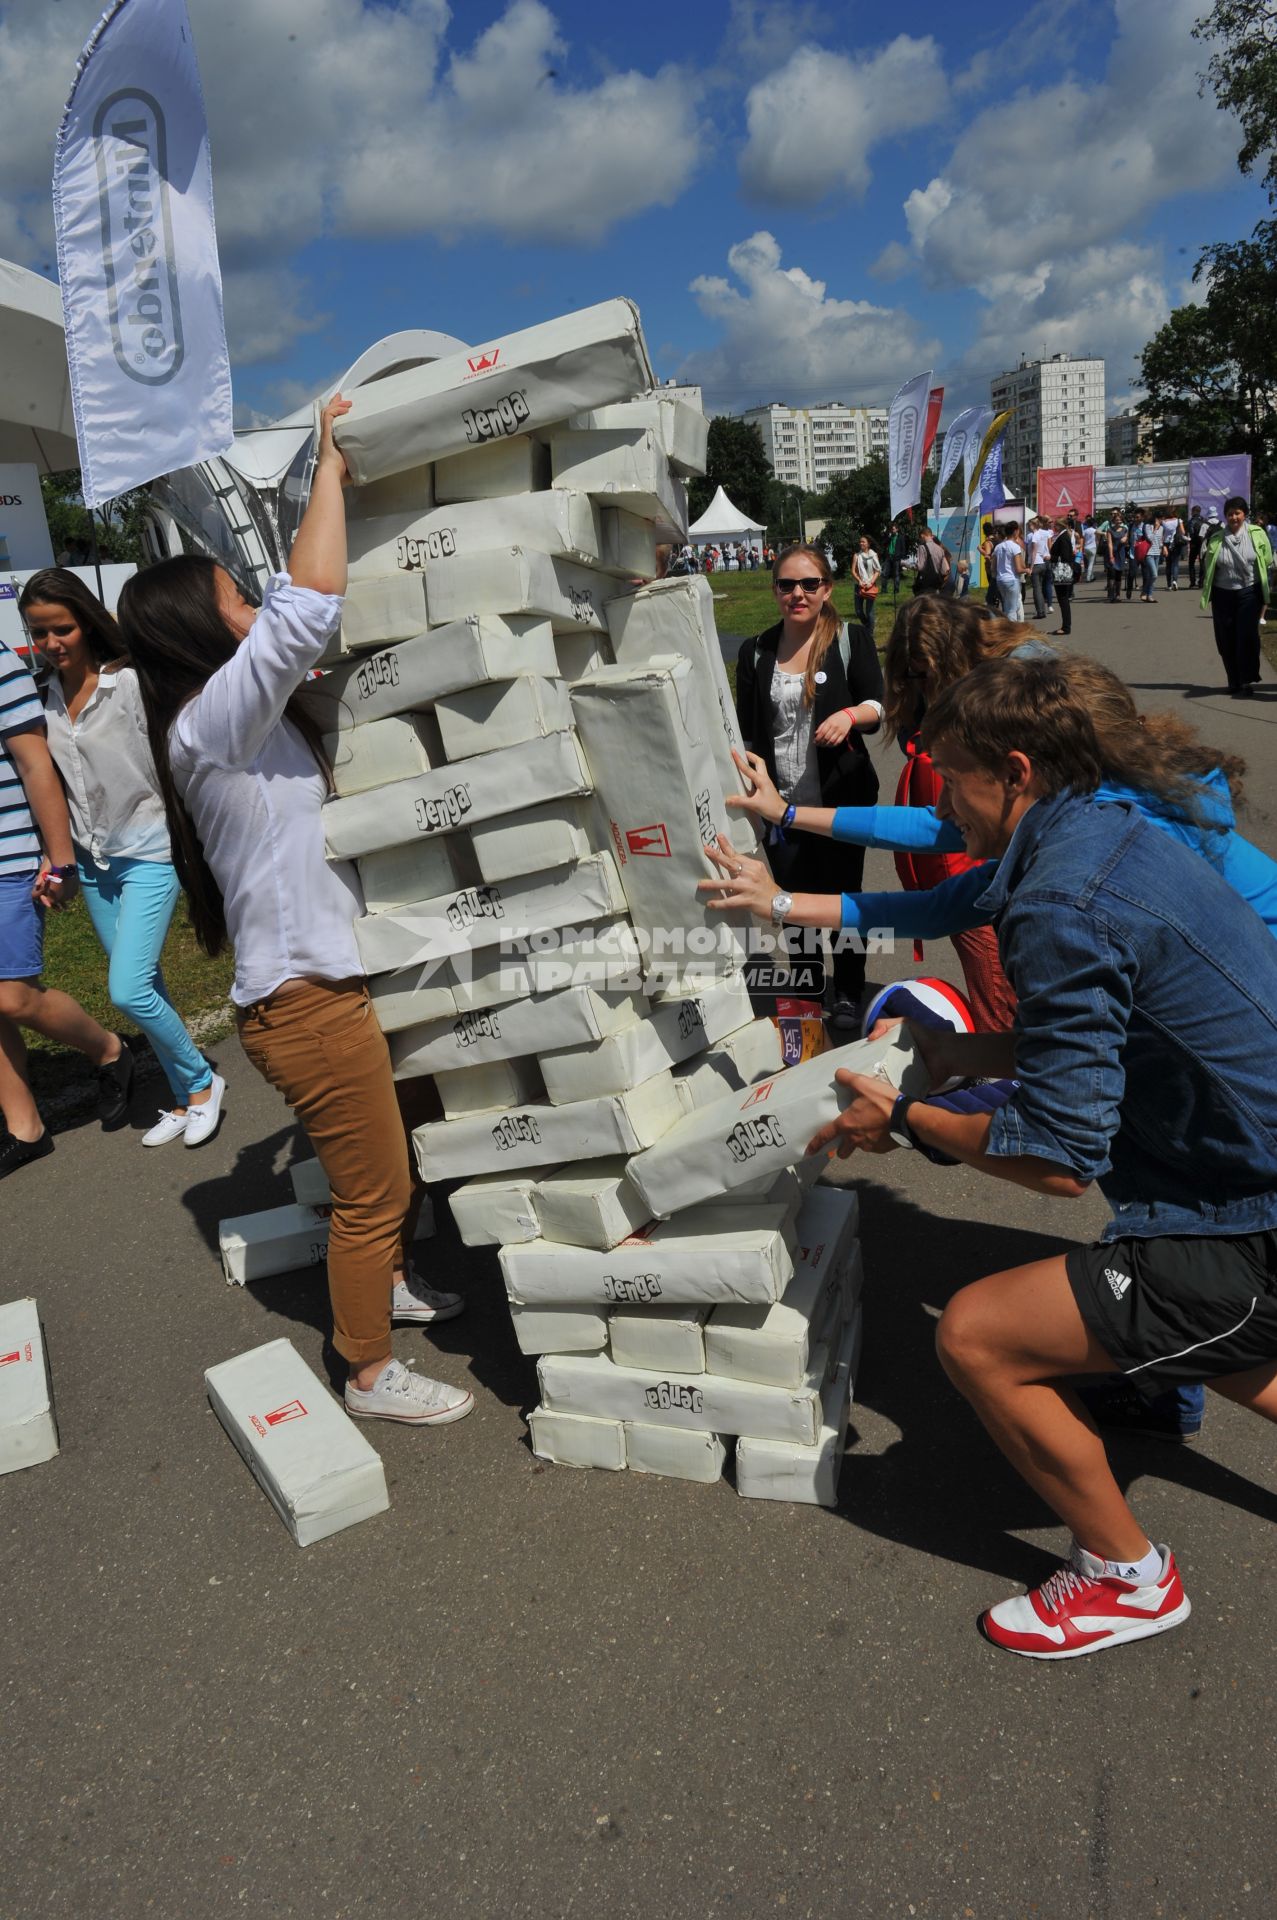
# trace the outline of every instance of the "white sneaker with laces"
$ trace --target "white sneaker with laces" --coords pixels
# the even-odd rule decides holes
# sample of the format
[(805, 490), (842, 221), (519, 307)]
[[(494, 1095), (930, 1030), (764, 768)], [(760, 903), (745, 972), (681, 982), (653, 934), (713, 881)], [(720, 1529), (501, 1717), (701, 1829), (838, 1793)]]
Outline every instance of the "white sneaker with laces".
[(141, 1144), (145, 1147), (157, 1147), (166, 1145), (183, 1136), (187, 1130), (188, 1110), (177, 1112), (171, 1111), (161, 1111), (158, 1121), (143, 1135)]
[(214, 1073), (208, 1100), (189, 1106), (185, 1135), (185, 1147), (192, 1148), (200, 1145), (213, 1136), (219, 1126), (223, 1101), (226, 1091), (226, 1083), (223, 1077)]
[(392, 1296), (392, 1323), (426, 1324), (445, 1321), (457, 1316), (464, 1310), (465, 1302), (459, 1294), (438, 1290), (428, 1285), (420, 1275), (411, 1261), (407, 1263), (404, 1279), (395, 1283)]
[(348, 1413), (359, 1418), (377, 1418), (411, 1424), (448, 1424), (461, 1419), (473, 1410), (474, 1400), (471, 1392), (412, 1372), (393, 1357), (368, 1389), (358, 1389), (348, 1379), (343, 1401)]

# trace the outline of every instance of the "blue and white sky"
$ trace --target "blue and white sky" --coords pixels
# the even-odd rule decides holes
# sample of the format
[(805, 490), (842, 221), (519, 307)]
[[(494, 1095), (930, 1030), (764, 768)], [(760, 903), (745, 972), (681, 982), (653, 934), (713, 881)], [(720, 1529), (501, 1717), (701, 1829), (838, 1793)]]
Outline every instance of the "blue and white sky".
[[(1131, 394), (1139, 349), (1175, 305), (1193, 297), (1191, 270), (1202, 242), (1246, 234), (1267, 202), (1236, 170), (1237, 125), (1197, 90), (1205, 53), (1189, 32), (1208, 0), (1056, 0), (1010, 15), (925, 1), (907, 12), (884, 1), (778, 6), (763, 0), (369, 0), (188, 0), (207, 101), (237, 417), (246, 422), (277, 418), (340, 374), (374, 340), (406, 326), (435, 327), (474, 343), (615, 294), (638, 302), (658, 374), (702, 381), (710, 410), (733, 411), (768, 399), (885, 404), (900, 381), (930, 365), (946, 383), (946, 411), (988, 395), (989, 375), (1046, 350), (1103, 354), (1110, 412)], [(49, 178), (54, 134), (78, 55), (104, 0), (0, 0), (0, 89), (7, 131), (0, 169), (0, 254), (53, 275)]]

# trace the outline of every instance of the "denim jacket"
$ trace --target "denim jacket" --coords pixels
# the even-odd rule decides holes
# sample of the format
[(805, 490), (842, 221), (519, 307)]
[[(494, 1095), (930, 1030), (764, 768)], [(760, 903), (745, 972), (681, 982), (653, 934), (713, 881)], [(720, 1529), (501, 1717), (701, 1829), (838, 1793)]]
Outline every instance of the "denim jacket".
[(1277, 944), (1266, 926), (1208, 863), (1143, 820), (1133, 807), (1065, 793), (1035, 804), (1021, 820), (979, 904), (994, 919), (1003, 967), (1019, 1001), (1014, 1033), (1019, 1093), (992, 1120), (989, 1155), (1042, 1157), (1099, 1186), (1115, 1212), (1102, 1237), (1241, 1234), (1277, 1227)]

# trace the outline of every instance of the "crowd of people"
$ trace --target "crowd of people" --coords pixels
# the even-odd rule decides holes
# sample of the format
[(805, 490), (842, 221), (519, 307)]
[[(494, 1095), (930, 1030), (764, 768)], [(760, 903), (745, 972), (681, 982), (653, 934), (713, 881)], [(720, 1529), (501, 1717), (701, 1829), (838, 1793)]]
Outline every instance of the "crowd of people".
[[(954, 941), (975, 1031), (911, 1028), (935, 1090), (918, 1098), (843, 1072), (848, 1104), (808, 1151), (912, 1152), (1061, 1198), (1101, 1188), (1114, 1215), (1100, 1242), (983, 1279), (954, 1296), (938, 1325), (940, 1362), (1012, 1463), (1074, 1534), (1070, 1562), (1032, 1594), (991, 1606), (982, 1627), (996, 1645), (1036, 1658), (1066, 1658), (1177, 1626), (1190, 1610), (1173, 1554), (1144, 1533), (1110, 1472), (1100, 1426), (1135, 1423), (1181, 1437), (1201, 1426), (1204, 1384), (1277, 1420), (1277, 865), (1236, 830), (1245, 765), (1206, 746), (1183, 719), (1139, 712), (1123, 681), (1095, 661), (1060, 650), (1023, 613), (1024, 578), (1059, 606), (1087, 565), (1109, 564), (1114, 515), (1105, 527), (988, 528), (997, 609), (964, 592), (952, 554), (925, 529), (915, 539), (915, 594), (898, 610), (881, 664), (867, 625), (839, 619), (826, 550), (800, 543), (773, 557), (776, 621), (740, 647), (736, 673), (743, 792), (727, 802), (766, 823), (767, 862), (717, 843), (705, 895), (777, 929), (827, 929), (836, 937), (830, 1022), (841, 1039), (859, 1031), (866, 928)], [(204, 948), (232, 947), (238, 1031), (248, 1062), (288, 1100), (325, 1169), (332, 1197), (328, 1266), (334, 1346), (346, 1363), (345, 1405), (354, 1416), (436, 1426), (469, 1413), (471, 1394), (411, 1371), (393, 1355), (392, 1325), (450, 1319), (464, 1301), (425, 1282), (406, 1255), (422, 1193), (412, 1173), (407, 1132), (422, 1119), (421, 1084), (397, 1087), (353, 939), (358, 883), (324, 858), (321, 810), (332, 776), (304, 685), (339, 621), (346, 582), (345, 465), (331, 429), (347, 405), (338, 395), (323, 412), (311, 497), (288, 562), (256, 609), (214, 560), (190, 554), (149, 567), (125, 584), (116, 624), (72, 573), (48, 570), (25, 588), (21, 613), (50, 670), (45, 702), (12, 653), (0, 654), (0, 1175), (53, 1150), (26, 1081), (23, 1025), (80, 1050), (98, 1070), (104, 1125), (127, 1118), (134, 1076), (131, 1050), (40, 977), (43, 920), (82, 892), (107, 959), (110, 997), (150, 1039), (172, 1099), (143, 1143), (201, 1145), (215, 1133), (227, 1088), (183, 1025), (164, 987), (159, 954), (180, 888)], [(1237, 499), (1200, 545), (1195, 573), (1232, 681), (1267, 603), (1271, 545)], [(852, 563), (857, 603), (871, 614), (886, 570), (865, 538)], [(893, 849), (901, 891), (863, 892), (865, 847)], [(874, 740), (901, 761), (893, 806), (879, 807)]]

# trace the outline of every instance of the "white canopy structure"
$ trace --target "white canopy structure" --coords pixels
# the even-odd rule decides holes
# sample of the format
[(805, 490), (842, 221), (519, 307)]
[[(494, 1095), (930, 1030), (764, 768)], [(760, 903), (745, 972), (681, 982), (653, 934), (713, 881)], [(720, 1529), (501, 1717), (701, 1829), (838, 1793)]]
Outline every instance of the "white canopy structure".
[(60, 291), (54, 283), (16, 264), (0, 259), (0, 463), (34, 463), (41, 474), (62, 471), (79, 466), (67, 362)]
[(724, 541), (735, 541), (754, 546), (760, 546), (766, 530), (765, 525), (752, 521), (731, 503), (723, 488), (719, 486), (705, 513), (689, 528), (688, 540), (699, 547)]

